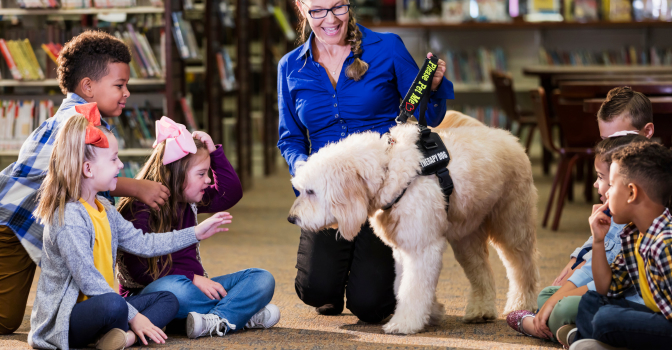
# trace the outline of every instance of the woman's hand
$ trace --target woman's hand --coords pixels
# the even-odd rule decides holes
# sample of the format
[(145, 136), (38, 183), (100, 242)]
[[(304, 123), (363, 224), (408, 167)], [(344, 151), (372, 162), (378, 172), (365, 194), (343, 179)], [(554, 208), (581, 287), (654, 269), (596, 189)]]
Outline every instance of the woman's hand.
[(194, 275), (193, 284), (201, 290), (206, 296), (212, 300), (216, 299), (220, 300), (228, 294), (221, 284), (199, 275)]
[[(439, 86), (443, 79), (445, 71), (446, 71), (446, 62), (440, 59), (439, 58), (438, 65), (438, 66), (433, 78), (431, 87), (431, 91), (433, 91), (437, 90)], [(432, 54), (430, 51), (427, 56), (427, 58), (431, 58)]]
[(210, 237), (216, 233), (221, 232), (228, 231), (228, 228), (221, 228), (217, 226), (231, 223), (232, 216), (227, 212), (220, 212), (215, 214), (201, 223), (195, 227), (195, 232), (197, 240), (202, 240), (206, 239)]
[(193, 137), (199, 140), (205, 144), (207, 148), (209, 153), (213, 153), (216, 149), (216, 148), (212, 139), (211, 136), (206, 133), (202, 131), (196, 131), (192, 133)]
[(129, 321), (130, 327), (136, 335), (140, 338), (144, 345), (149, 345), (145, 337), (146, 336), (150, 338), (157, 343), (164, 344), (167, 337), (163, 331), (159, 328), (152, 324), (152, 322), (145, 316), (138, 312), (135, 317)]

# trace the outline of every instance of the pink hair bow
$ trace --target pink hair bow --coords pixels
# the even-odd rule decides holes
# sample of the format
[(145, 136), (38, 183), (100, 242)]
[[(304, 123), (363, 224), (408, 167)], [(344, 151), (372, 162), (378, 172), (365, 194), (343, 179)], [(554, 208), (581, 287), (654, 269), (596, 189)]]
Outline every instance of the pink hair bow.
[(608, 136), (608, 138), (611, 138), (624, 136), (632, 134), (636, 135), (639, 134), (637, 131), (620, 131)]
[(165, 140), (166, 144), (163, 157), (163, 164), (165, 165), (171, 163), (184, 157), (190, 153), (194, 154), (198, 151), (192, 135), (183, 124), (176, 123), (170, 118), (163, 116), (160, 120), (156, 122), (156, 140), (153, 145), (153, 148)]

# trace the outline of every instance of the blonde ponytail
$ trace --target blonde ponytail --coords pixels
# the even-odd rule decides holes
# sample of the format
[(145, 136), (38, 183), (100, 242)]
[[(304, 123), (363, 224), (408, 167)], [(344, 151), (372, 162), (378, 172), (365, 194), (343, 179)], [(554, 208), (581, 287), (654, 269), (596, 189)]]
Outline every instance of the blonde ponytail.
[[(42, 225), (53, 225), (54, 213), (58, 207), (59, 213), (59, 225), (63, 225), (63, 216), (66, 202), (78, 200), (81, 196), (82, 172), (83, 162), (95, 160), (95, 146), (85, 144), (86, 129), (89, 122), (83, 115), (75, 115), (67, 120), (58, 132), (49, 163), (47, 174), (39, 189), (38, 196), (38, 205), (34, 213)], [(109, 134), (108, 130), (103, 126), (98, 128)]]

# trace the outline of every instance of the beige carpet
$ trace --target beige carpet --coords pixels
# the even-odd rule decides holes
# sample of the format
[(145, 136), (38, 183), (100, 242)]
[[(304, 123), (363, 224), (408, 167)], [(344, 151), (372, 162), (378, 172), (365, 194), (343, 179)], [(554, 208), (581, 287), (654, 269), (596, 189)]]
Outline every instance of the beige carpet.
[[(281, 168), (278, 175), (264, 179), (257, 178), (253, 189), (245, 193), (243, 200), (231, 210), (234, 220), (230, 231), (212, 238), (202, 244), (203, 262), (210, 275), (219, 275), (250, 267), (265, 268), (276, 277), (276, 289), (273, 302), (280, 307), (282, 314), (281, 322), (272, 329), (240, 332), (219, 337), (190, 340), (185, 337), (173, 336), (162, 346), (155, 345), (151, 348), (178, 349), (252, 348), (261, 349), (409, 349), (433, 348), (454, 349), (531, 349), (560, 348), (556, 344), (521, 336), (509, 328), (503, 318), (488, 324), (461, 324), (460, 319), (464, 312), (469, 285), (450, 248), (445, 254), (443, 269), (438, 287), (438, 299), (446, 305), (447, 318), (441, 326), (429, 328), (426, 332), (409, 336), (384, 335), (379, 324), (361, 324), (348, 310), (341, 316), (320, 316), (298, 299), (294, 291), (295, 259), (300, 230), (286, 221), (287, 212), (294, 198), (286, 169)], [(581, 188), (576, 186), (576, 202), (567, 204), (559, 232), (553, 232), (540, 228), (538, 232), (539, 249), (541, 253), (540, 268), (543, 286), (549, 285), (567, 261), (571, 251), (586, 240), (590, 234), (587, 221), (591, 206), (583, 200)], [(22, 326), (15, 335), (0, 337), (0, 349), (29, 349), (26, 342), (31, 308), (34, 297), (35, 284)], [(498, 309), (502, 311), (508, 286), (504, 268), (495, 252), (491, 248), (491, 261), (496, 276)], [(540, 164), (534, 156), (536, 182), (539, 192), (539, 223), (544, 209), (552, 178), (542, 176)]]

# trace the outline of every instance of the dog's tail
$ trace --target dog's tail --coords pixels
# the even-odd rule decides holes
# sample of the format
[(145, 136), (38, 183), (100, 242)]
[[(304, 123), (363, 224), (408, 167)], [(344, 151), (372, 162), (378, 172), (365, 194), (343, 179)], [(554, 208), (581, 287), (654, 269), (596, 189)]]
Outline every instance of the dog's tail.
[(450, 110), (446, 112), (442, 123), (433, 129), (443, 129), (460, 127), (465, 126), (484, 126), (484, 124), (472, 117), (466, 115), (457, 111)]

